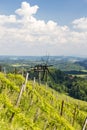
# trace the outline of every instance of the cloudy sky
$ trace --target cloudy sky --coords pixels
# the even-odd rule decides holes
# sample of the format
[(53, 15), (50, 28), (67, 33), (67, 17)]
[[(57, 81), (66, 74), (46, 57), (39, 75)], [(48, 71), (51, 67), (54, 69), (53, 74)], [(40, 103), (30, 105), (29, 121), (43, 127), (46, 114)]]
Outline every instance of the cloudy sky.
[(79, 56), (87, 56), (87, 0), (25, 0), (27, 1), (19, 0), (0, 0), (0, 55), (46, 55), (47, 52), (50, 55), (60, 55)]

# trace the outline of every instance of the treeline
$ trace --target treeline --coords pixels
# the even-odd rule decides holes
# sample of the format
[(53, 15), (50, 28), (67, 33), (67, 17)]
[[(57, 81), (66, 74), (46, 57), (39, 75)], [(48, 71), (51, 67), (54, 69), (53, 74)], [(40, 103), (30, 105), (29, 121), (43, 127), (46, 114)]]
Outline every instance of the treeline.
[(61, 92), (68, 93), (68, 95), (74, 98), (87, 101), (87, 80), (86, 79), (75, 76), (70, 75), (66, 74), (63, 72), (59, 70), (56, 70), (52, 72), (53, 77), (54, 75), (55, 81), (51, 80), (53, 79), (49, 80), (49, 82), (48, 83), (50, 87), (54, 88), (55, 90)]
[(87, 74), (87, 72), (85, 71), (77, 71), (74, 70), (70, 71), (64, 71), (64, 73), (69, 74), (82, 75), (83, 75)]

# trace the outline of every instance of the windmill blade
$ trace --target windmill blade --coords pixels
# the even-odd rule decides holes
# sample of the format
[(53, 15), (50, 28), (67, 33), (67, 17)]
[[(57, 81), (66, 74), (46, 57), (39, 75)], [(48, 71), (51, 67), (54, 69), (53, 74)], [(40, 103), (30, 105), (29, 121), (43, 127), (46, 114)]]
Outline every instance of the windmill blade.
[(45, 70), (43, 70), (43, 72), (41, 80), (43, 81), (45, 76)]
[(47, 65), (49, 60), (49, 55), (47, 55), (42, 57), (41, 56), (41, 60), (42, 64)]
[(41, 57), (41, 62), (44, 63), (45, 63), (45, 61), (43, 57)]
[(47, 69), (48, 73), (53, 80), (55, 84), (56, 82), (56, 81), (54, 77), (51, 72), (50, 72), (48, 68)]
[(46, 69), (46, 83), (48, 79), (48, 71)]
[(48, 58), (46, 60), (46, 64), (48, 64), (49, 60), (49, 55), (45, 58)]

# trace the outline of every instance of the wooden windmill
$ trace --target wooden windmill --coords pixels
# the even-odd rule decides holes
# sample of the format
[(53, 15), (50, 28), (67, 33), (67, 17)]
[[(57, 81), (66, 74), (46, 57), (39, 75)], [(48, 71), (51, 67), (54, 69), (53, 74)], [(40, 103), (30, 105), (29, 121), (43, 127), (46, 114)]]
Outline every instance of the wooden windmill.
[(38, 81), (40, 85), (42, 83), (40, 82), (45, 82), (47, 85), (48, 77), (49, 75), (55, 82), (55, 79), (51, 72), (50, 73), (50, 69), (53, 65), (48, 64), (49, 57), (45, 57), (45, 61), (42, 57), (41, 60), (42, 63), (40, 64), (38, 64), (31, 68), (32, 71), (33, 69), (35, 77)]

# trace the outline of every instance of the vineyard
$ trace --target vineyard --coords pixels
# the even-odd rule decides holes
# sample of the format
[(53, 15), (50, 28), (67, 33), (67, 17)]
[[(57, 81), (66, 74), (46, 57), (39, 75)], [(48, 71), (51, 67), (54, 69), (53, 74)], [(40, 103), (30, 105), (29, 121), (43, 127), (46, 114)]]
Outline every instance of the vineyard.
[(25, 90), (23, 90), (19, 104), (17, 104), (17, 103), (21, 89), (23, 85), (25, 82), (25, 78), (20, 75), (16, 74), (6, 74), (0, 73), (0, 130), (82, 130), (82, 127), (84, 123), (84, 121), (87, 115), (87, 104), (86, 102), (74, 99), (66, 95), (62, 94), (61, 94), (50, 88), (46, 85), (39, 85), (37, 82), (33, 81), (29, 81), (27, 82)]

